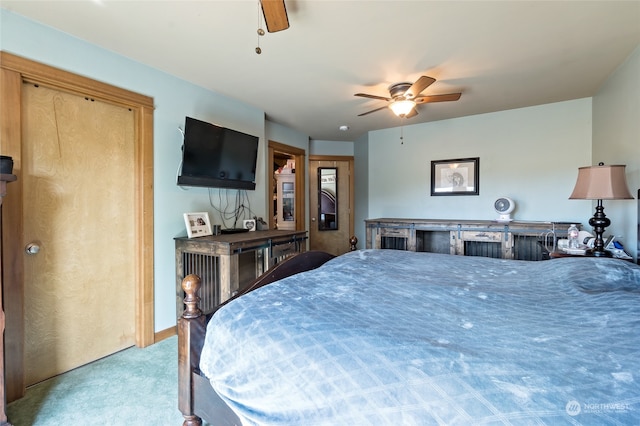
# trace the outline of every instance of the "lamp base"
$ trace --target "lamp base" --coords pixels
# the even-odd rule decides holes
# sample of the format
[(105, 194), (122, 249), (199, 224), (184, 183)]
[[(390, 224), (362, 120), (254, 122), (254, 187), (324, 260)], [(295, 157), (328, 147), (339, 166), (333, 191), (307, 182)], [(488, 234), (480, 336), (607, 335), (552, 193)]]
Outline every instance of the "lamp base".
[(593, 228), (595, 235), (594, 247), (592, 251), (593, 256), (600, 257), (609, 257), (612, 255), (607, 256), (604, 244), (603, 235), (605, 228), (609, 226), (611, 222), (604, 213), (604, 209), (602, 204), (602, 200), (597, 200), (596, 211), (594, 215), (589, 221), (589, 223)]
[(602, 250), (604, 251), (592, 251), (591, 254), (595, 257), (613, 257), (611, 252), (607, 250)]

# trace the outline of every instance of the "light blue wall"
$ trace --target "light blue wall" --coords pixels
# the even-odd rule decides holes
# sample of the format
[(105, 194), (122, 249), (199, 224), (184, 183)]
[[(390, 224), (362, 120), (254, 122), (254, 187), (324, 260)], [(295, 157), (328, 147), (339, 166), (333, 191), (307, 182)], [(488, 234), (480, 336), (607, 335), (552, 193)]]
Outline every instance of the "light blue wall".
[[(593, 159), (594, 165), (601, 161), (607, 164), (625, 164), (628, 184), (633, 197), (637, 197), (640, 186), (640, 47), (637, 47), (622, 65), (609, 77), (593, 100)], [(605, 213), (611, 221), (611, 225), (607, 230), (606, 234), (612, 234), (621, 239), (627, 251), (635, 256), (640, 247), (637, 224), (638, 204), (637, 200), (618, 200), (604, 201)]]
[(155, 331), (160, 331), (175, 325), (175, 272), (174, 237), (186, 234), (182, 214), (191, 211), (209, 211), (213, 223), (222, 223), (215, 207), (219, 206), (218, 197), (229, 197), (232, 204), (237, 191), (197, 188), (182, 189), (176, 185), (176, 176), (180, 162), (182, 137), (177, 129), (184, 126), (185, 115), (218, 124), (260, 137), (256, 191), (247, 191), (251, 208), (257, 216), (266, 216), (266, 139), (272, 139), (282, 143), (307, 149), (309, 137), (266, 122), (264, 111), (197, 86), (172, 76), (30, 20), (0, 8), (0, 49), (39, 62), (152, 97), (155, 103), (154, 122), (154, 222)]
[[(591, 162), (591, 98), (408, 126), (403, 127), (404, 143), (400, 142), (400, 127), (369, 133), (369, 214), (370, 218), (383, 217), (458, 219), (494, 219), (498, 216), (493, 207), (494, 201), (501, 196), (511, 197), (517, 205), (513, 215), (517, 220), (548, 221), (582, 221), (587, 218), (590, 208), (589, 202), (568, 200), (576, 179), (578, 167)], [(430, 196), (431, 161), (470, 157), (479, 157), (479, 196)]]
[(369, 135), (365, 134), (359, 138), (354, 143), (354, 174), (355, 208), (354, 219), (355, 223), (354, 230), (355, 234), (358, 239), (357, 247), (362, 249), (366, 248), (365, 235), (365, 227), (364, 220), (371, 217), (369, 214), (369, 200), (370, 196), (369, 183), (369, 144), (368, 139)]
[(309, 146), (309, 155), (323, 155), (346, 156), (354, 156), (354, 143), (350, 141), (337, 141), (315, 140), (311, 140)]
[(309, 139), (308, 135), (299, 132), (277, 123), (268, 121), (266, 123), (266, 130), (269, 140), (281, 143), (285, 143), (290, 146), (307, 151), (309, 144)]

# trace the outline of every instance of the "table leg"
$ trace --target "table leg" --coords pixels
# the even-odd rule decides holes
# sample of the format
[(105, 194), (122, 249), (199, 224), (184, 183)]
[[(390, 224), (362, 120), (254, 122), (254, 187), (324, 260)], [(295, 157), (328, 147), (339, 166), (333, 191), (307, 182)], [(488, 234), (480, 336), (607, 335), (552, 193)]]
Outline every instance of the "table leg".
[(239, 286), (239, 257), (237, 254), (229, 255), (220, 255), (220, 303), (221, 303), (229, 299), (234, 292), (238, 290)]

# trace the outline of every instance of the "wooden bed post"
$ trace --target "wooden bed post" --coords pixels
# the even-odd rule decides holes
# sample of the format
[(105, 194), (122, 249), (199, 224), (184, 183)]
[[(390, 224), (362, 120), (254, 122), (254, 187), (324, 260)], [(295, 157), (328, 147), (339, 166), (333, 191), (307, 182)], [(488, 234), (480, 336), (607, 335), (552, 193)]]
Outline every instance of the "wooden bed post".
[[(194, 414), (193, 393), (193, 385), (192, 372), (197, 366), (192, 366), (192, 361), (195, 349), (199, 355), (203, 342), (193, 338), (196, 330), (201, 330), (205, 325), (205, 317), (202, 312), (198, 307), (199, 298), (196, 294), (201, 285), (201, 279), (196, 275), (190, 274), (183, 279), (182, 283), (182, 287), (186, 294), (184, 300), (186, 307), (181, 318), (178, 319), (178, 333), (179, 337), (178, 348), (179, 402), (178, 400), (179, 409), (185, 418), (183, 426), (201, 426), (202, 420)], [(197, 349), (192, 346), (194, 345), (200, 346)]]
[(350, 246), (350, 251), (356, 251), (357, 249), (357, 244), (358, 240), (356, 236), (354, 235), (355, 236), (351, 236), (349, 240)]

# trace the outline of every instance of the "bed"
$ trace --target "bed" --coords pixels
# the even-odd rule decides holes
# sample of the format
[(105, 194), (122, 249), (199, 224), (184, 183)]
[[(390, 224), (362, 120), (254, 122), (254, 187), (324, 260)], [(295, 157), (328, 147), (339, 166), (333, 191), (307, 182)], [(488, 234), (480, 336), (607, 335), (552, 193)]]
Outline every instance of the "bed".
[(566, 258), (534, 262), (387, 250), (359, 250), (337, 257), (315, 252), (302, 253), (279, 265), (244, 294), (227, 302), (213, 314), (201, 315), (196, 308), (197, 276), (185, 278), (186, 314), (179, 322), (180, 407), (187, 425), (199, 425), (202, 418), (214, 425), (321, 425), (530, 424), (640, 424), (640, 266), (618, 259)]

